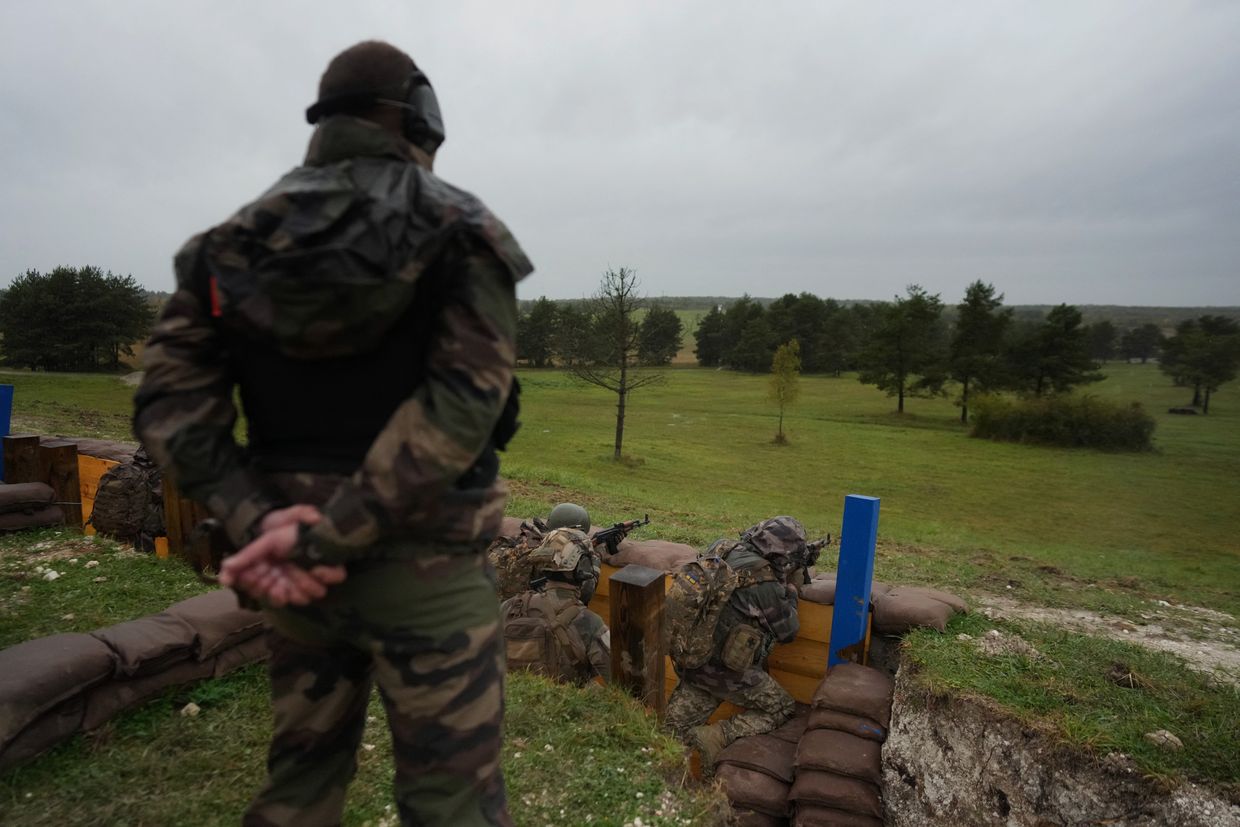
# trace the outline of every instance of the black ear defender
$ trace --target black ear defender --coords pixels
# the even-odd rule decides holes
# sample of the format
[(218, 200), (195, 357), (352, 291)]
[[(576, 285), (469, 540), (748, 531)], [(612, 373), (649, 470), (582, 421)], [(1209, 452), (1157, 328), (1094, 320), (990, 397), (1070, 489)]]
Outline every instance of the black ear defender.
[(307, 108), (305, 115), (308, 123), (315, 124), (322, 118), (334, 114), (353, 111), (377, 104), (399, 107), (403, 110), (402, 131), (405, 138), (429, 154), (433, 154), (444, 140), (445, 134), (442, 116), (435, 93), (427, 76), (415, 68), (411, 73), (399, 93), (404, 100), (389, 98), (374, 90), (349, 91), (322, 98)]

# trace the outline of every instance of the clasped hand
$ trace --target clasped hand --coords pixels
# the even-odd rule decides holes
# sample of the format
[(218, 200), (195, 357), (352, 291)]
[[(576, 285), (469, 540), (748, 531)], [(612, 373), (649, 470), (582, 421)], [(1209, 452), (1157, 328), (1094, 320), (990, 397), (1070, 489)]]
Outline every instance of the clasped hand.
[(236, 588), (258, 601), (277, 608), (287, 605), (306, 605), (325, 596), (328, 586), (342, 582), (347, 576), (343, 565), (321, 565), (306, 569), (288, 559), (296, 545), (301, 524), (314, 525), (322, 518), (318, 509), (309, 505), (296, 505), (270, 512), (260, 522), (261, 535), (223, 562), (219, 577), (221, 584)]

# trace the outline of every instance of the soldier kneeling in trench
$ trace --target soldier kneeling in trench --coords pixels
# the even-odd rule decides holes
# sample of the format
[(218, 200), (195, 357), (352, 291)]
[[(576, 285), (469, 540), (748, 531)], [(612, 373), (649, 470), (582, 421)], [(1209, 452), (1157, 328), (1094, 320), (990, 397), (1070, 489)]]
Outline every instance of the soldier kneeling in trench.
[[(532, 569), (530, 556), (543, 542), (549, 532), (562, 528), (576, 529), (585, 534), (589, 533), (591, 526), (589, 514), (585, 508), (573, 503), (562, 503), (553, 507), (545, 521), (536, 517), (522, 523), (518, 534), (514, 537), (501, 537), (495, 540), (487, 550), (488, 559), (495, 572), (497, 589), (501, 602), (525, 592), (530, 588)], [(592, 545), (590, 552), (597, 564), (602, 560), (598, 552)]]
[(593, 594), (600, 574), (598, 559), (586, 534), (581, 530), (566, 527), (552, 530), (529, 556), (533, 579), (527, 591), (504, 601), (501, 608), (508, 670), (525, 670), (570, 683), (585, 684), (597, 678), (609, 681), (611, 659), (609, 630), (601, 617), (586, 607)]
[[(764, 663), (775, 643), (790, 643), (799, 633), (797, 589), (788, 583), (788, 575), (804, 566), (807, 545), (804, 527), (792, 517), (778, 516), (746, 529), (739, 541), (717, 540), (699, 562), (719, 556), (731, 572), (725, 572), (730, 590), (712, 628), (695, 627), (694, 632), (711, 638), (686, 645), (673, 640), (670, 650), (679, 681), (668, 702), (664, 724), (681, 740), (700, 749), (702, 773), (710, 775), (720, 752), (737, 738), (770, 732), (788, 720), (796, 709), (793, 697), (764, 670)], [(708, 726), (707, 722), (723, 700), (744, 708), (741, 714)], [(709, 655), (702, 664), (678, 662), (678, 653), (696, 649)]]

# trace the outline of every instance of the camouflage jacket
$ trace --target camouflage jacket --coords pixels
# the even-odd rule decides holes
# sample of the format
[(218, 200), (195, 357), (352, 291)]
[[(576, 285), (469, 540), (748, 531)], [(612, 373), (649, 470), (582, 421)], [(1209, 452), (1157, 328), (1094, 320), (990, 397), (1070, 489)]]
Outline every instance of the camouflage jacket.
[[(270, 509), (305, 500), (323, 508), (324, 520), (304, 532), (297, 557), (304, 561), (348, 561), (387, 541), (473, 544), (496, 535), (507, 490), (493, 474), (483, 487), (461, 487), (458, 483), (486, 449), (509, 396), (515, 356), (515, 284), (533, 268), (506, 228), (475, 197), (444, 183), (418, 162), (419, 154), (404, 140), (364, 120), (342, 115), (325, 119), (313, 136), (305, 162), (222, 224), (190, 240), (176, 256), (176, 287), (145, 350), (145, 376), (135, 398), (135, 432), (186, 495), (204, 504), (239, 546), (255, 536), (258, 522)], [(263, 377), (240, 376), (249, 348), (267, 348), (300, 367), (337, 358), (361, 359), (421, 307), (429, 307), (425, 357), (398, 378), (412, 389), (406, 397), (395, 400), (351, 475), (297, 474), (297, 485), (282, 485), (278, 474), (265, 474), (235, 442), (234, 388), (261, 385)], [(440, 289), (427, 293), (432, 274)], [(326, 439), (333, 422), (320, 426)]]
[[(776, 643), (788, 643), (799, 634), (798, 599), (780, 580), (767, 580), (754, 585), (738, 588), (720, 614), (714, 637), (716, 656), (732, 629), (741, 624), (751, 625), (763, 635), (763, 645), (759, 651), (762, 659)], [(768, 566), (767, 561), (741, 543), (735, 545), (722, 556), (732, 568), (745, 571), (754, 571)]]
[(519, 532), (515, 537), (498, 537), (487, 550), (488, 559), (495, 571), (497, 592), (502, 601), (527, 591), (530, 587), (532, 567), (529, 557), (542, 543), (547, 528), (541, 519), (522, 521)]

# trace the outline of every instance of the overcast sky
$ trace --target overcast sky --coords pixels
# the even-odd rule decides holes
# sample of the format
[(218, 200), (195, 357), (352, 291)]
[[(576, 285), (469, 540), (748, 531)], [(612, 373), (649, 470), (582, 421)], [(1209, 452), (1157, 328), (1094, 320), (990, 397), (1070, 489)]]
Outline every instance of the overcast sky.
[(648, 295), (773, 295), (804, 290), (841, 298), (887, 298), (916, 281), (954, 304), (974, 278), (992, 282), (1013, 303), (1240, 305), (1240, 2), (818, 2), (318, 2), (6, 0), (0, 6), (0, 284), (31, 268), (94, 264), (163, 291), (172, 288), (171, 255), (188, 236), (225, 218), (300, 161), (311, 131), (302, 117), (329, 57), (360, 39), (384, 38), (410, 52), (438, 90), (449, 134), (435, 171), (483, 198), (516, 234), (538, 269), (519, 289), (523, 298), (586, 296), (609, 265), (635, 267)]

